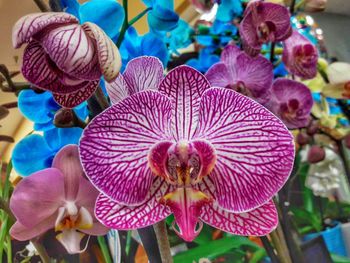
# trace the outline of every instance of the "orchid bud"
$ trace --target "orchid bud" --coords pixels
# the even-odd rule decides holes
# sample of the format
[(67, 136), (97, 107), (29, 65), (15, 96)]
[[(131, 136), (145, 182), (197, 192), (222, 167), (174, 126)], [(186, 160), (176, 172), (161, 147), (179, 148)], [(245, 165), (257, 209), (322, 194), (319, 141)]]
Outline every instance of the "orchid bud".
[(72, 110), (70, 109), (64, 108), (60, 108), (56, 113), (54, 117), (54, 125), (57, 127), (65, 128), (74, 126), (74, 114)]
[(297, 143), (302, 146), (305, 145), (307, 145), (310, 141), (310, 136), (307, 134), (303, 132), (300, 132), (297, 136)]
[(347, 148), (350, 149), (350, 134), (347, 134), (344, 138), (344, 143)]
[(325, 158), (325, 150), (321, 147), (317, 145), (312, 145), (310, 149), (307, 156), (307, 159), (309, 163), (314, 164), (323, 161)]
[(310, 12), (320, 12), (325, 10), (327, 2), (327, 0), (306, 0), (304, 5), (305, 11)]
[(312, 136), (318, 132), (319, 126), (317, 121), (311, 121), (306, 131), (308, 135)]

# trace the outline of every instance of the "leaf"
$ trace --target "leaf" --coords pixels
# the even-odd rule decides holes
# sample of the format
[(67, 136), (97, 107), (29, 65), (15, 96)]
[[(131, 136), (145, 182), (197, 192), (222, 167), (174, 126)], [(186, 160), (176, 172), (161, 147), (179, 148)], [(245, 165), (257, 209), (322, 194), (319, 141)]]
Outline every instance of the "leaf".
[(262, 248), (260, 249), (259, 249), (254, 253), (252, 257), (249, 261), (249, 263), (256, 263), (261, 262), (262, 259), (267, 256), (266, 250)]
[(243, 237), (235, 236), (229, 236), (221, 239), (208, 242), (207, 243), (191, 249), (185, 252), (178, 254), (174, 257), (174, 262), (177, 263), (190, 262), (197, 261), (202, 258), (214, 259), (219, 256), (227, 253), (233, 250), (239, 250), (244, 248), (248, 248), (253, 250), (257, 250), (258, 246), (247, 238)]
[(350, 263), (350, 259), (346, 257), (337, 255), (335, 254), (331, 254), (332, 261), (335, 263)]
[(294, 217), (293, 217), (297, 224), (301, 226), (312, 226), (317, 232), (322, 230), (322, 222), (318, 214), (313, 213), (308, 211), (307, 210), (294, 207), (292, 207), (291, 210), (293, 213)]

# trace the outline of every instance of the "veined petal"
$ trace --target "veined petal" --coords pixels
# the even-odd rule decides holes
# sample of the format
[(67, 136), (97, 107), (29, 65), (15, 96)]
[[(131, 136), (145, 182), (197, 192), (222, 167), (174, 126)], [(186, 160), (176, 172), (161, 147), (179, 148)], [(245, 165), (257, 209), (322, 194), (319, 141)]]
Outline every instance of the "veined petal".
[(216, 187), (215, 198), (222, 208), (235, 212), (246, 212), (258, 207), (267, 202), (285, 183), (292, 169), (294, 158), (294, 148), (293, 137), (281, 121), (262, 106), (254, 101), (231, 90), (216, 88), (211, 88), (203, 94), (201, 102), (198, 126), (193, 138), (204, 138), (212, 144), (216, 151), (217, 161), (213, 172), (209, 175), (213, 180)]
[(198, 71), (188, 66), (179, 66), (169, 72), (160, 84), (159, 91), (170, 97), (174, 106), (173, 109), (173, 120), (172, 127), (175, 139), (177, 140), (184, 139), (190, 139), (194, 132), (198, 118), (199, 105), (201, 96), (206, 89), (210, 88), (210, 85), (206, 78)]
[(163, 78), (163, 70), (164, 72), (163, 66), (161, 62), (158, 58), (154, 57), (146, 56), (142, 56), (144, 57), (139, 57), (131, 60), (127, 65), (126, 69), (123, 74), (123, 75), (128, 87), (130, 96), (134, 93), (149, 89), (157, 90), (159, 85)]
[(225, 88), (227, 86), (233, 83), (233, 79), (231, 77), (230, 70), (228, 69), (228, 65), (222, 62), (218, 62), (210, 67), (206, 73), (205, 76), (208, 80), (212, 86)]
[(98, 86), (99, 80), (95, 80), (93, 81), (84, 81), (82, 86), (77, 90), (72, 92), (63, 94), (61, 93), (57, 93), (53, 92), (53, 97), (56, 102), (64, 107), (69, 108), (73, 108), (76, 106), (80, 104), (92, 96)]
[(81, 241), (85, 235), (84, 234), (79, 232), (74, 229), (66, 229), (68, 230), (63, 230), (61, 233), (56, 236), (57, 240), (63, 245), (69, 254), (73, 254), (80, 253), (82, 252), (82, 248), (81, 250), (80, 246)]
[(127, 230), (141, 228), (154, 224), (162, 220), (171, 214), (170, 208), (159, 203), (158, 199), (163, 196), (174, 188), (166, 183), (166, 181), (159, 177), (156, 177), (153, 182), (152, 186), (143, 204), (136, 206), (124, 206), (114, 201), (102, 194), (100, 194), (96, 202), (95, 215), (101, 223), (111, 228), (121, 230)]
[(132, 205), (140, 204), (145, 198), (150, 188), (154, 176), (148, 166), (148, 153), (153, 145), (159, 141), (170, 140), (170, 123), (172, 106), (170, 100), (165, 96), (155, 91), (143, 91), (129, 97), (117, 104), (112, 106), (92, 120), (84, 132), (80, 142), (80, 152), (81, 160), (87, 176), (97, 188), (109, 197), (120, 203)]
[(107, 81), (111, 81), (116, 78), (120, 70), (121, 66), (121, 59), (119, 51), (115, 44), (112, 41), (104, 32), (104, 31), (94, 24), (89, 22), (85, 22), (82, 26), (85, 32), (95, 41), (97, 49), (97, 54), (101, 70), (104, 76)]
[(12, 35), (12, 42), (14, 47), (18, 48), (24, 43), (30, 41), (33, 36), (49, 26), (54, 26), (68, 24), (78, 24), (78, 20), (72, 15), (66, 13), (60, 12), (59, 13), (55, 12), (47, 12), (43, 13), (36, 13), (27, 15), (18, 20), (13, 28)]
[(58, 208), (62, 206), (64, 199), (64, 189), (63, 176), (59, 170), (55, 168), (48, 168), (35, 173), (19, 182), (15, 188), (10, 200), (10, 207), (17, 220), (26, 227), (33, 227), (57, 212)]
[[(221, 230), (235, 235), (250, 236), (262, 236), (266, 235), (276, 228), (278, 224), (278, 214), (273, 201), (268, 201), (267, 203), (251, 211), (243, 213), (233, 213), (223, 209), (215, 202), (205, 205), (201, 210), (200, 219), (205, 223)], [(200, 190), (209, 196), (215, 196), (215, 186), (210, 177), (205, 177), (202, 182), (198, 185)]]
[(62, 172), (64, 179), (65, 194), (66, 200), (70, 201), (75, 200), (78, 193), (79, 187), (79, 181), (82, 176), (83, 178), (83, 170), (80, 161), (78, 149), (78, 145), (67, 145), (60, 150), (56, 155), (53, 161), (52, 167), (58, 169)]
[(119, 74), (115, 80), (111, 82), (105, 82), (105, 84), (107, 92), (112, 104), (115, 104), (129, 96), (129, 93), (127, 84), (122, 74)]
[(222, 62), (228, 65), (232, 65), (236, 63), (237, 56), (238, 57), (242, 52), (239, 48), (239, 47), (235, 45), (227, 45), (223, 50), (220, 58)]

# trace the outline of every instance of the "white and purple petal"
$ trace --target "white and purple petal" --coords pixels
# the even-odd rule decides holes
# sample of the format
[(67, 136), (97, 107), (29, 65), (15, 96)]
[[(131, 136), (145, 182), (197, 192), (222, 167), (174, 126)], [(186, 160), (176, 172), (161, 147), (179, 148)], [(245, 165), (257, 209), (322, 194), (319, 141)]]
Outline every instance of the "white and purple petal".
[(107, 82), (106, 80), (105, 84), (107, 92), (112, 104), (115, 104), (124, 99), (130, 95), (129, 92), (127, 84), (122, 74), (119, 74), (116, 79), (111, 82)]
[(172, 108), (171, 101), (165, 96), (158, 92), (149, 90), (135, 94), (112, 106), (93, 119), (85, 130), (80, 141), (80, 154), (82, 163), (87, 176), (94, 185), (101, 191), (110, 198), (122, 204), (133, 205), (139, 204), (143, 202), (150, 188), (154, 177), (148, 165), (148, 154), (153, 145), (160, 141), (170, 140), (170, 123)]
[(215, 198), (220, 206), (224, 209), (238, 213), (252, 210), (262, 205), (272, 198), (277, 191), (284, 185), (292, 169), (294, 158), (294, 146), (293, 137), (281, 121), (261, 105), (250, 99), (231, 90), (218, 88), (211, 88), (203, 94), (201, 102), (198, 126), (193, 138), (203, 138), (209, 141), (216, 150), (217, 158), (215, 168), (210, 175), (216, 187)]
[(186, 139), (190, 139), (194, 132), (198, 118), (198, 113), (200, 102), (200, 98), (206, 89), (210, 88), (210, 85), (207, 79), (198, 71), (188, 66), (179, 66), (168, 73), (161, 83), (159, 89), (160, 92), (169, 96), (174, 106), (173, 106), (172, 129), (176, 140)]

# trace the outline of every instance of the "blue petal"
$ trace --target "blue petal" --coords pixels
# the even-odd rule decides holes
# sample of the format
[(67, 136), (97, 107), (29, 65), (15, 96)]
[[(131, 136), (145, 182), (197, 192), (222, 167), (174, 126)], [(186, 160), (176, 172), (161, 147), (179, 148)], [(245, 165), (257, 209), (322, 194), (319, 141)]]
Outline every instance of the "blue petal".
[(188, 46), (192, 43), (191, 36), (193, 35), (194, 31), (188, 24), (188, 23), (181, 19), (180, 19), (176, 28), (171, 31), (167, 39), (167, 43), (168, 43), (171, 50), (172, 51), (176, 52), (177, 49), (184, 48)]
[(140, 54), (140, 56), (145, 55), (158, 57), (162, 63), (164, 67), (166, 67), (168, 62), (169, 57), (168, 50), (163, 40), (151, 33), (148, 33), (142, 37), (141, 48), (142, 54)]
[(27, 176), (37, 171), (50, 167), (53, 159), (54, 154), (42, 136), (35, 134), (26, 137), (16, 144), (13, 151), (12, 156), (12, 160), (14, 169), (22, 176)]
[(176, 27), (179, 20), (179, 16), (173, 11), (171, 9), (165, 8), (162, 6), (158, 4), (154, 5), (152, 10), (148, 14), (148, 23), (151, 28), (156, 30), (163, 31), (170, 31)]
[(110, 38), (115, 38), (118, 34), (124, 19), (125, 15), (123, 7), (115, 0), (90, 0), (81, 5), (79, 10), (80, 14), (80, 23), (88, 22), (92, 22), (96, 24), (103, 29)]
[(59, 108), (59, 107), (54, 101), (51, 94), (49, 92), (39, 93), (41, 94), (36, 93), (32, 90), (24, 90), (20, 92), (18, 99), (18, 105), (19, 109), (24, 116), (33, 122), (36, 123), (44, 124), (52, 121), (54, 114)]
[(236, 17), (242, 14), (243, 10), (242, 4), (240, 0), (222, 0), (220, 6), (219, 4), (218, 10), (216, 16), (217, 19), (221, 21), (227, 22), (231, 21)]
[(79, 12), (80, 4), (75, 0), (61, 0), (61, 5), (64, 11), (75, 16), (76, 17), (80, 20), (80, 16)]
[(52, 129), (47, 131), (44, 133), (44, 137), (47, 143), (52, 150), (52, 151), (56, 153), (57, 152), (63, 147), (68, 144), (78, 144), (80, 138), (83, 130), (80, 128), (55, 128), (57, 129)]

